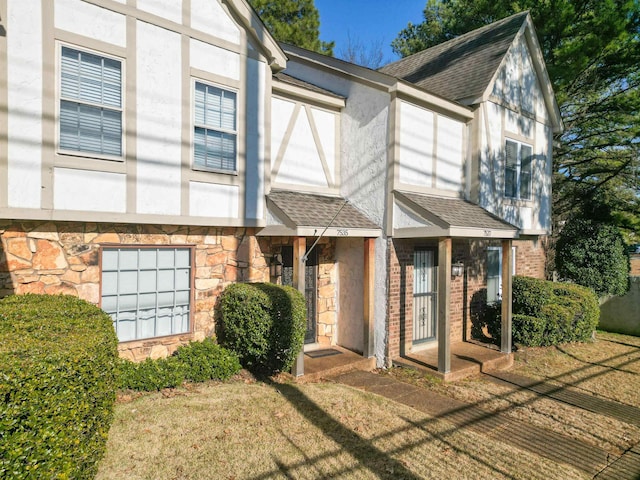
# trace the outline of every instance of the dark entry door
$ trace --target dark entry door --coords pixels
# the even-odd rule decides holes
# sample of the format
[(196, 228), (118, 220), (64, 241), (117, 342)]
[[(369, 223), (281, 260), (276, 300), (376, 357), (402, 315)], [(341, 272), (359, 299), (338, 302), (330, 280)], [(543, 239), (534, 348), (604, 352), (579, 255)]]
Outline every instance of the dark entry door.
[[(309, 254), (305, 267), (305, 295), (307, 314), (307, 327), (305, 337), (305, 343), (314, 343), (316, 339), (317, 320), (316, 316), (317, 296), (317, 271), (318, 265), (316, 249)], [(282, 253), (283, 268), (282, 281), (283, 285), (293, 286), (293, 247), (289, 246), (282, 246)]]

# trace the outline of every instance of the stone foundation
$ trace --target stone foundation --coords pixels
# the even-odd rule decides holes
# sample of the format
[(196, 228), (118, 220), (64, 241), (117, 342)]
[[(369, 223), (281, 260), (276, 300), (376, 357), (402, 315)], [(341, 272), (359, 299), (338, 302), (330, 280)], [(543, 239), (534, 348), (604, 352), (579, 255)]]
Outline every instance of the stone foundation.
[[(292, 238), (276, 237), (256, 237), (254, 229), (202, 227), (193, 226), (106, 224), (67, 222), (36, 222), (2, 221), (0, 225), (0, 298), (12, 294), (66, 294), (76, 296), (100, 306), (101, 284), (100, 253), (101, 246), (126, 245), (150, 246), (155, 245), (172, 246), (191, 245), (195, 249), (192, 261), (194, 302), (192, 306), (191, 333), (119, 343), (120, 356), (138, 361), (147, 358), (160, 358), (171, 354), (179, 346), (192, 340), (201, 340), (215, 333), (214, 307), (218, 297), (227, 285), (238, 282), (269, 282), (269, 260), (272, 252), (279, 250), (279, 246), (291, 244)], [(327, 345), (335, 344), (336, 320), (336, 297), (335, 240), (326, 238), (319, 243), (318, 316), (318, 342)]]

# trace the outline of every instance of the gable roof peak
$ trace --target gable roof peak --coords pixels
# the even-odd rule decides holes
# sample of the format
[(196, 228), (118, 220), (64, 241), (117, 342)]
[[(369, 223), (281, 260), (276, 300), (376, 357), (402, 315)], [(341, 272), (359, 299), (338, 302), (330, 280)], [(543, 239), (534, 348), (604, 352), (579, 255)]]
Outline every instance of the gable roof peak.
[(414, 84), (420, 87), (449, 99), (464, 103), (465, 99), (481, 97), (493, 79), (506, 54), (525, 23), (532, 25), (528, 10), (510, 16), (404, 58), (382, 67), (380, 71)]

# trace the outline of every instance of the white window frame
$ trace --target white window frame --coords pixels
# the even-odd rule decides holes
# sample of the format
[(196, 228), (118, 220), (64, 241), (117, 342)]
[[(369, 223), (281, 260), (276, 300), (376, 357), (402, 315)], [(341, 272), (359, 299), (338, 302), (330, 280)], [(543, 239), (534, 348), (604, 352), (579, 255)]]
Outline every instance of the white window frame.
[[(504, 167), (504, 184), (503, 193), (505, 198), (509, 198), (523, 200), (531, 200), (533, 188), (533, 165), (534, 161), (533, 146), (530, 144), (509, 138), (505, 140)], [(514, 166), (510, 168), (508, 161), (508, 143), (515, 145), (516, 149), (516, 161)], [(515, 181), (514, 189), (515, 195), (508, 194), (507, 189), (508, 170), (514, 171)], [(522, 151), (524, 147), (530, 149), (529, 162), (525, 163)], [(527, 186), (526, 181), (528, 184), (528, 196), (523, 195), (523, 192)], [(522, 170), (525, 164), (528, 165), (528, 172)], [(523, 178), (528, 173), (528, 181)]]
[[(194, 248), (190, 246), (178, 245), (161, 246), (157, 245), (144, 246), (136, 245), (114, 245), (103, 247), (100, 252), (101, 277), (100, 306), (112, 317), (115, 330), (120, 342), (137, 341), (191, 333), (193, 324), (194, 299), (193, 294)], [(135, 252), (136, 267), (127, 264), (123, 259), (122, 252)], [(161, 264), (161, 252), (173, 252), (173, 263)], [(188, 254), (188, 262), (178, 263), (178, 251)], [(154, 252), (155, 264), (150, 262), (151, 255), (144, 259), (141, 252)], [(154, 289), (144, 284), (153, 279)], [(105, 256), (108, 252), (111, 256), (111, 261), (106, 261)], [(129, 257), (133, 258), (133, 253), (128, 253)], [(166, 302), (170, 296), (172, 302)], [(169, 279), (171, 287), (166, 284)], [(144, 333), (152, 330), (152, 334)]]
[[(238, 107), (239, 103), (239, 94), (238, 90), (227, 86), (204, 80), (195, 77), (192, 82), (192, 119), (193, 125), (191, 130), (192, 138), (192, 143), (191, 164), (193, 170), (236, 175), (238, 173), (239, 153), (239, 111)], [(234, 129), (225, 128), (222, 126), (215, 126), (204, 124), (197, 121), (196, 91), (199, 84), (209, 88), (214, 88), (226, 93), (230, 93), (235, 96)], [(213, 167), (196, 164), (196, 129), (205, 129), (203, 130), (234, 136), (234, 168), (232, 169)]]
[[(56, 77), (57, 85), (56, 90), (57, 94), (56, 105), (56, 145), (58, 154), (79, 157), (84, 157), (123, 162), (125, 155), (125, 93), (126, 73), (125, 69), (126, 63), (125, 59), (121, 57), (96, 50), (64, 42), (57, 42), (57, 72)], [(120, 63), (120, 107), (103, 104), (90, 102), (85, 100), (63, 96), (62, 91), (62, 53), (64, 47), (73, 50), (116, 61)], [(63, 101), (67, 101), (92, 107), (103, 108), (120, 113), (120, 124), (121, 128), (120, 137), (120, 155), (108, 154), (76, 149), (64, 148), (61, 144), (61, 120), (61, 106)]]
[[(489, 246), (487, 249), (487, 304), (492, 304), (501, 301), (502, 295), (502, 247)], [(489, 251), (498, 252), (498, 275), (490, 275), (491, 273), (489, 269)], [(497, 279), (497, 286), (496, 290), (497, 294), (495, 298), (489, 298), (489, 285), (490, 279)], [(516, 259), (517, 247), (512, 246), (512, 275), (516, 275)]]

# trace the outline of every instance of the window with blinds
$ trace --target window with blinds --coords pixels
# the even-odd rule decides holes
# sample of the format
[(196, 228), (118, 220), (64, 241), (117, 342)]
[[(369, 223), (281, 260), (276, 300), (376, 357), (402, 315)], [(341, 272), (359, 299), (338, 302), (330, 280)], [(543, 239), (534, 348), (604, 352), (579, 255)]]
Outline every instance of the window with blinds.
[(122, 63), (117, 60), (63, 46), (61, 51), (60, 128), (59, 146), (61, 150), (122, 157)]
[(532, 189), (532, 146), (512, 140), (507, 140), (505, 147), (504, 193), (505, 197), (520, 199), (531, 199)]
[(194, 168), (236, 172), (237, 138), (237, 97), (236, 93), (213, 86), (195, 82), (194, 150)]

